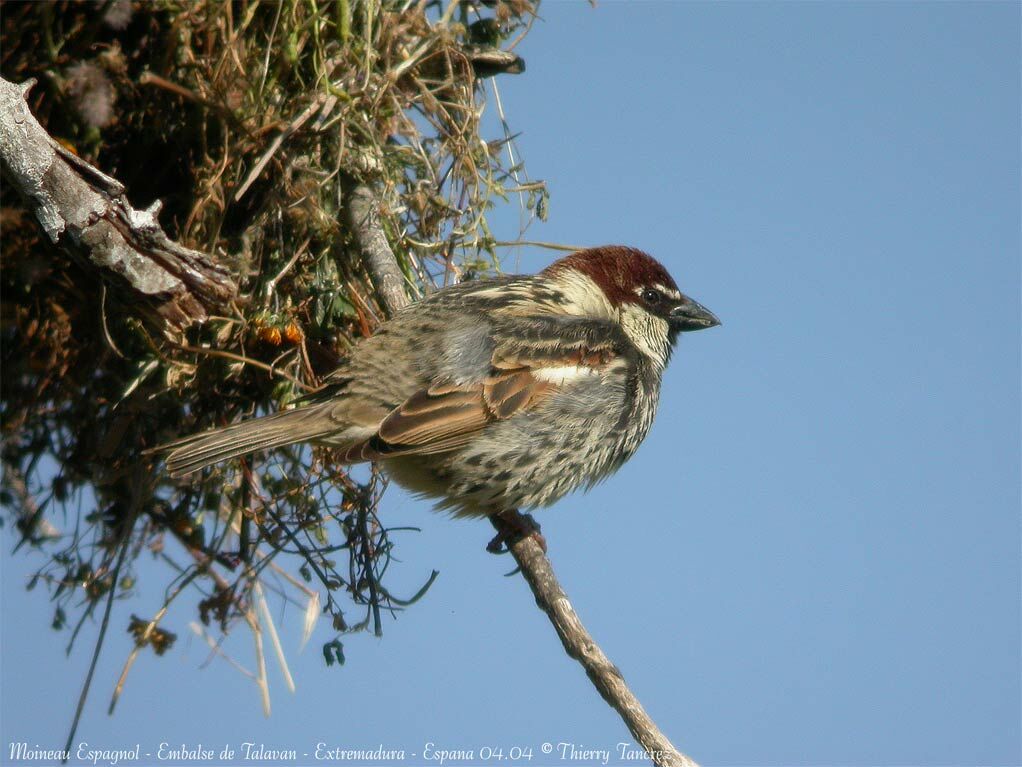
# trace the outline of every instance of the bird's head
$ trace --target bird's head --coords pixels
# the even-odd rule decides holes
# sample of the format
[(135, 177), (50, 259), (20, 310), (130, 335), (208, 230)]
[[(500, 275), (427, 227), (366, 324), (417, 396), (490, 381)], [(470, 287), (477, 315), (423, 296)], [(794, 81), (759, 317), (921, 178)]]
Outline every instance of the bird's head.
[(702, 305), (681, 293), (673, 279), (662, 264), (644, 252), (633, 248), (615, 245), (580, 250), (550, 265), (542, 274), (557, 285), (567, 303), (573, 306), (578, 314), (616, 319), (638, 349), (661, 366), (666, 365), (678, 333), (709, 328), (720, 324), (719, 319)]

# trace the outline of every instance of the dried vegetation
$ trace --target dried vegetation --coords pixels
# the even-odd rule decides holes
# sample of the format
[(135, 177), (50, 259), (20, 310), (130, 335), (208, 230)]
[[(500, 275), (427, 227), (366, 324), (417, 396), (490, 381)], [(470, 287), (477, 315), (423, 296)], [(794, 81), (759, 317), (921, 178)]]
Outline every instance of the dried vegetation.
[[(485, 141), (479, 126), (486, 96), (485, 77), (521, 71), (524, 63), (510, 51), (533, 22), (536, 5), (528, 0), (453, 0), (447, 3), (382, 0), (107, 1), (4, 4), (0, 69), (9, 81), (39, 80), (28, 104), (52, 136), (124, 184), (136, 207), (163, 200), (161, 222), (170, 236), (227, 264), (240, 286), (240, 297), (209, 321), (177, 333), (140, 313), (84, 264), (49, 245), (9, 188), (2, 199), (2, 506), (24, 545), (39, 547), (48, 557), (31, 582), (48, 585), (57, 628), (69, 623), (71, 642), (89, 617), (103, 617), (112, 601), (136, 591), (143, 557), (165, 562), (167, 601), (193, 594), (198, 623), (226, 631), (240, 620), (252, 628), (259, 649), (268, 620), (264, 592), (302, 603), (309, 626), (325, 610), (336, 634), (323, 645), (327, 661), (343, 660), (340, 635), (361, 628), (381, 632), (381, 615), (401, 609), (425, 592), (393, 595), (385, 583), (396, 535), (376, 514), (385, 481), (373, 472), (351, 477), (326, 451), (294, 448), (208, 471), (193, 481), (172, 484), (145, 450), (180, 435), (280, 408), (315, 387), (358, 337), (370, 334), (387, 310), (345, 222), (347, 194), (356, 184), (371, 189), (380, 203), (380, 221), (410, 294), (496, 267), (498, 247), (486, 220), (495, 202), (522, 199), (529, 219), (545, 212), (546, 188), (526, 178), (507, 132)], [(159, 625), (165, 611), (144, 618), (120, 616), (139, 647), (166, 652), (179, 628)]]

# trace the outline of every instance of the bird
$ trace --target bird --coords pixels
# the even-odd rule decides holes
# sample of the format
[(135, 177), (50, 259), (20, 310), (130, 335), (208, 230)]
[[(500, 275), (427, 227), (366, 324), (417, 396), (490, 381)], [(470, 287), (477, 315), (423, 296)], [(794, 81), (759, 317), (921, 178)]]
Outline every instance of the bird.
[(507, 275), (467, 281), (441, 288), (394, 314), (354, 347), (346, 361), (324, 379), (323, 386), (294, 408), (186, 437), (161, 447), (170, 476), (181, 477), (227, 459), (297, 443), (332, 447), (343, 464), (377, 461), (392, 480), (457, 517), (481, 517), (549, 506), (574, 489), (591, 487), (610, 476), (633, 455), (650, 430), (658, 405), (662, 377), (680, 333), (710, 328), (721, 323), (711, 311), (682, 293), (664, 266), (644, 251), (618, 244), (577, 250), (533, 275)]

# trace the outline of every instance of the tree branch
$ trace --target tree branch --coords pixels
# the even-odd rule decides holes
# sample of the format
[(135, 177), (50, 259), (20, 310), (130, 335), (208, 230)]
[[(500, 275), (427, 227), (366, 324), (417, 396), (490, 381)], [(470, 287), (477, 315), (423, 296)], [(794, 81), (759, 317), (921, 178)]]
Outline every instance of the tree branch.
[(538, 606), (546, 612), (568, 655), (579, 662), (602, 697), (620, 716), (632, 734), (658, 767), (698, 767), (697, 763), (677, 750), (651, 719), (625, 682), (621, 673), (605, 654), (585, 628), (560, 585), (543, 548), (534, 536), (522, 531), (539, 529), (529, 516), (516, 511), (490, 516), (492, 524), (505, 541), (535, 597)]
[(389, 244), (382, 226), (377, 196), (370, 187), (362, 183), (346, 184), (344, 209), (347, 223), (385, 310), (391, 316), (410, 303), (405, 286), (405, 277)]
[(98, 269), (100, 274), (160, 327), (177, 330), (205, 320), (212, 312), (222, 311), (237, 294), (237, 287), (229, 272), (206, 254), (183, 247), (168, 238), (156, 218), (161, 206), (158, 201), (145, 210), (136, 210), (127, 200), (124, 187), (53, 140), (28, 109), (26, 98), (34, 80), (28, 81), (19, 86), (0, 78), (0, 169), (38, 219), (49, 239)]

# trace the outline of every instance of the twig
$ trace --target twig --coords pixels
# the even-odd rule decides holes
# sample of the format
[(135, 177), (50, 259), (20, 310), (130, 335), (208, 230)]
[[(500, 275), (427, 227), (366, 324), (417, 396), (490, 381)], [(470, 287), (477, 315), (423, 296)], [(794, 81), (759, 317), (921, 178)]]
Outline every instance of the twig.
[(101, 326), (106, 342), (112, 351), (123, 361), (126, 357), (113, 340), (109, 331), (106, 316), (106, 297), (107, 293), (106, 284), (102, 282), (101, 289), (100, 314)]
[(253, 681), (258, 683), (256, 674), (244, 667), (232, 657), (226, 653), (201, 624), (191, 620), (189, 626), (195, 635), (204, 640), (211, 650), (213, 655), (217, 655), (223, 658), (233, 667), (238, 671)]
[(607, 703), (616, 710), (632, 734), (658, 767), (699, 767), (694, 761), (677, 750), (651, 719), (625, 682), (621, 673), (605, 654), (585, 628), (563, 590), (542, 547), (533, 536), (520, 534), (532, 521), (526, 516), (515, 511), (489, 517), (499, 534), (508, 542), (508, 547), (536, 599), (537, 605), (546, 612), (568, 654), (582, 665), (593, 684)]
[(269, 717), (271, 713), (271, 705), (261, 628), (254, 610), (250, 607), (244, 613), (245, 619), (249, 626), (253, 637), (257, 668), (255, 681), (260, 691), (264, 716)]
[(317, 111), (322, 107), (326, 97), (321, 96), (314, 99), (310, 105), (301, 113), (278, 135), (272, 141), (267, 149), (253, 167), (244, 181), (238, 188), (233, 197), (235, 202), (240, 201), (254, 181), (259, 177), (266, 165), (287, 139), (297, 131)]
[(2, 470), (2, 485), (14, 495), (20, 507), (17, 513), (19, 530), (22, 537), (15, 546), (12, 553), (17, 551), (25, 543), (39, 544), (46, 540), (60, 537), (60, 532), (42, 516), (48, 501), (38, 504), (29, 489), (24, 475), (20, 469), (6, 460), (0, 460), (0, 470)]
[(396, 82), (405, 71), (416, 65), (426, 52), (436, 41), (432, 38), (427, 38), (416, 50), (397, 66), (388, 73), (388, 75), (392, 81)]
[(131, 517), (126, 522), (118, 542), (119, 551), (116, 563), (111, 575), (110, 584), (103, 616), (92, 656), (83, 686), (81, 690), (64, 750), (65, 755), (61, 763), (66, 764), (91, 686), (92, 680), (105, 639), (109, 625), (112, 608), (120, 576), (121, 569), (129, 548), (128, 541), (137, 517), (137, 506), (131, 510)]
[(123, 690), (128, 675), (141, 650), (147, 643), (160, 622), (166, 614), (171, 604), (182, 591), (201, 573), (197, 567), (181, 581), (170, 596), (165, 599), (162, 607), (149, 622), (141, 635), (137, 640), (124, 665), (118, 679), (108, 707), (108, 715), (112, 715)]
[(373, 619), (374, 633), (378, 638), (383, 636), (377, 578), (373, 565), (374, 555), (372, 540), (368, 528), (367, 520), (369, 512), (363, 507), (358, 510), (357, 519), (361, 541), (359, 555), (370, 593), (370, 606)]
[(493, 242), (494, 247), (514, 247), (525, 246), (538, 247), (555, 251), (572, 252), (582, 249), (582, 246), (567, 245), (541, 241), (517, 240), (515, 241), (497, 241)]
[(271, 375), (276, 375), (289, 381), (295, 385), (307, 391), (313, 388), (285, 372), (263, 362), (227, 351), (209, 348), (197, 347), (186, 344), (176, 344), (176, 347), (182, 351), (219, 357), (232, 360), (267, 371)]
[(254, 588), (258, 609), (261, 616), (266, 625), (281, 672), (291, 693), (295, 693), (296, 687), (287, 662), (285, 654), (275, 627), (275, 623), (268, 607), (263, 588), (259, 579), (254, 579)]
[(266, 285), (265, 290), (266, 300), (263, 305), (268, 308), (270, 300), (277, 284), (296, 263), (300, 257), (304, 254), (311, 241), (311, 236), (309, 236), (296, 248), (292, 257), (287, 263)]
[(237, 122), (232, 112), (221, 105), (203, 98), (187, 88), (147, 71), (142, 73), (138, 79), (138, 85), (152, 85), (177, 95), (189, 101), (200, 105), (215, 112), (220, 116), (228, 119), (235, 123)]

